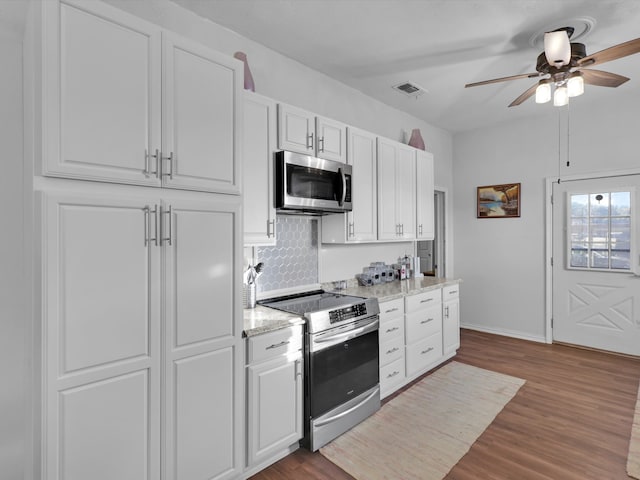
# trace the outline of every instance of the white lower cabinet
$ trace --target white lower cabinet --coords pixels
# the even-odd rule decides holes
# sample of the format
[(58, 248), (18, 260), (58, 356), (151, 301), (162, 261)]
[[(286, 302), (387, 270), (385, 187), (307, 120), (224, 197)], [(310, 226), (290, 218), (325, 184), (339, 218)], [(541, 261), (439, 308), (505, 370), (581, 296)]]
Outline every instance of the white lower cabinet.
[(42, 207), (42, 281), (44, 286), (41, 326), (43, 340), (41, 413), (43, 436), (40, 447), (45, 454), (41, 478), (62, 479), (131, 480), (164, 478), (186, 480), (207, 478), (220, 480), (234, 478), (242, 472), (242, 388), (237, 380), (242, 373), (242, 348), (238, 278), (242, 263), (236, 240), (240, 232), (240, 198), (232, 196), (178, 193), (171, 195), (140, 188), (91, 185), (82, 190), (68, 187), (64, 193), (48, 192), (39, 194)]
[(456, 351), (459, 347), (459, 304), (458, 293), (459, 287), (457, 283), (413, 294), (408, 294), (402, 297), (380, 303), (380, 327), (379, 331), (380, 351), (380, 385), (382, 398), (386, 397), (441, 363), (455, 355)]
[(247, 468), (258, 470), (278, 459), (303, 437), (303, 368), (302, 345), (302, 326), (298, 325), (247, 338)]
[(404, 298), (399, 298), (389, 301), (380, 303), (380, 321), (379, 334), (380, 356), (380, 379), (381, 397), (384, 398), (394, 391), (403, 384), (405, 377), (404, 320)]
[(444, 287), (442, 291), (443, 299), (443, 342), (444, 354), (454, 354), (460, 345), (460, 329), (459, 306), (459, 284)]

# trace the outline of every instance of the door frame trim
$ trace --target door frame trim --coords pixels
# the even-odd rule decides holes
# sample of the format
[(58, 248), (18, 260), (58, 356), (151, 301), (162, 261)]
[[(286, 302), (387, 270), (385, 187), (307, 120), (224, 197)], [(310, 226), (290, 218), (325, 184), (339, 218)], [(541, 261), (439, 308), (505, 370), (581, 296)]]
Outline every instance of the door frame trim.
[(610, 171), (586, 173), (571, 175), (560, 178), (556, 176), (552, 177), (546, 177), (545, 182), (544, 196), (545, 200), (545, 341), (549, 344), (553, 343), (552, 317), (553, 315), (553, 270), (552, 266), (553, 246), (553, 205), (552, 201), (553, 189), (553, 184), (559, 182), (566, 182), (582, 180), (587, 180), (634, 175), (640, 175), (640, 168), (634, 169), (616, 170)]

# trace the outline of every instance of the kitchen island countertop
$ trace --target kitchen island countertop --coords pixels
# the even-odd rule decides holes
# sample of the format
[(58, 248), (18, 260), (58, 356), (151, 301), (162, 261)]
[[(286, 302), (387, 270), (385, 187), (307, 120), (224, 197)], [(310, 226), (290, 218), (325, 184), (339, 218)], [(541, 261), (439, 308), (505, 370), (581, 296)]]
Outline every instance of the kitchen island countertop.
[(305, 323), (305, 319), (297, 315), (259, 305), (257, 305), (254, 309), (243, 309), (244, 317), (244, 324), (243, 333), (245, 337), (249, 337), (292, 326)]
[(424, 277), (401, 280), (396, 280), (392, 282), (384, 283), (367, 287), (358, 285), (350, 286), (345, 289), (339, 290), (331, 290), (338, 293), (368, 298), (375, 297), (380, 302), (384, 302), (429, 290), (459, 283), (462, 280), (456, 279), (449, 279), (426, 276)]

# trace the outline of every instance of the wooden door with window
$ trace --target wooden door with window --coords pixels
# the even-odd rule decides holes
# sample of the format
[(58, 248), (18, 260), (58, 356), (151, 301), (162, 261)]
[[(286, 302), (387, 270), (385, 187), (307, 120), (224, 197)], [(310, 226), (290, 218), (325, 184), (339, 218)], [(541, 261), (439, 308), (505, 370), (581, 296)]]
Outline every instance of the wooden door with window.
[(638, 193), (640, 189), (640, 174), (613, 177), (568, 181), (553, 185), (553, 337), (554, 341), (640, 356), (640, 274), (638, 241), (640, 237), (638, 211)]

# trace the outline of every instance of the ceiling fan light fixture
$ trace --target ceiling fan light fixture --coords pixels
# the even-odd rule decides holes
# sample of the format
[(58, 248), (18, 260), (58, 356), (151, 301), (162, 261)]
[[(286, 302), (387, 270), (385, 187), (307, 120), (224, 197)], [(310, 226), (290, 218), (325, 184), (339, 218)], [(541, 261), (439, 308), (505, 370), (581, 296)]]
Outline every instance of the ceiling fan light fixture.
[(554, 99), (553, 106), (566, 106), (569, 102), (569, 98), (568, 91), (566, 86), (563, 85), (556, 87), (554, 94)]
[(547, 32), (544, 35), (544, 49), (548, 64), (558, 68), (568, 64), (571, 58), (571, 48), (569, 38), (567, 32), (562, 29), (557, 31)]
[(568, 97), (575, 97), (584, 94), (584, 80), (580, 72), (574, 72), (567, 82), (567, 87)]
[(540, 81), (536, 89), (535, 96), (535, 102), (539, 104), (546, 103), (551, 100), (551, 86), (549, 82)]

